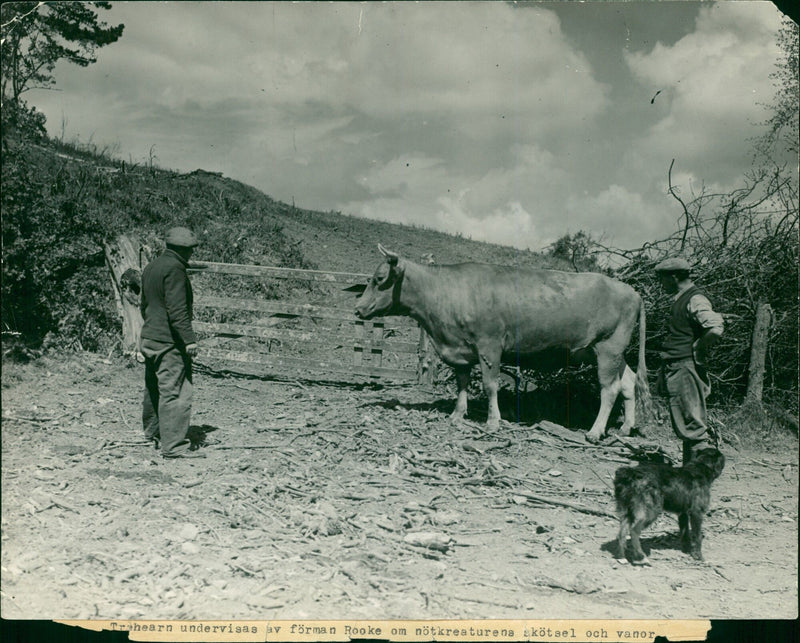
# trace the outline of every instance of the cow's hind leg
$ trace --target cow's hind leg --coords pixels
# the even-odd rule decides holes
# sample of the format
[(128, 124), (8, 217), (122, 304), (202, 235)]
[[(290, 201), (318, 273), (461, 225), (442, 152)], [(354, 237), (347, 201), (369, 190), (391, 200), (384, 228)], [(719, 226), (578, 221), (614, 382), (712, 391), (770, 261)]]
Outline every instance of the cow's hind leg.
[(499, 376), (500, 370), (500, 360), (501, 356), (499, 350), (479, 350), (479, 357), (484, 390), (488, 400), (488, 409), (487, 426), (497, 428), (501, 418), (499, 410), (498, 399)]
[(601, 389), (601, 403), (599, 411), (594, 423), (590, 430), (586, 435), (586, 439), (591, 442), (598, 442), (605, 434), (607, 422), (614, 404), (622, 388), (622, 377), (627, 367), (620, 351), (614, 346), (613, 337), (606, 342), (600, 342), (594, 347), (597, 358), (598, 377)]
[(457, 399), (455, 408), (450, 417), (453, 421), (459, 421), (466, 415), (468, 403), (467, 392), (470, 380), (471, 366), (459, 366), (454, 368), (456, 376), (457, 386)]
[(636, 375), (626, 363), (620, 382), (620, 391), (623, 398), (624, 420), (619, 432), (621, 436), (629, 436), (636, 423), (636, 415), (635, 410), (636, 406), (635, 399), (635, 395)]

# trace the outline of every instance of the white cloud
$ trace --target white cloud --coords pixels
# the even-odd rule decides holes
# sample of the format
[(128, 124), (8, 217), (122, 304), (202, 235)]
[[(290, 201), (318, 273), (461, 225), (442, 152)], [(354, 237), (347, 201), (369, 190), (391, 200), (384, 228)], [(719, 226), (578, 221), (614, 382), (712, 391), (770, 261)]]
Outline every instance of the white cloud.
[(770, 77), (779, 54), (774, 35), (780, 24), (779, 16), (770, 2), (732, 2), (715, 4), (700, 9), (695, 30), (670, 47), (658, 44), (648, 53), (626, 53), (626, 60), (634, 76), (644, 85), (662, 92), (653, 102), (662, 115), (642, 139), (633, 144), (626, 168), (661, 166), (664, 176), (670, 159), (675, 158), (678, 167), (687, 167), (709, 181), (716, 181), (742, 168), (750, 153), (750, 139), (759, 133), (759, 124), (767, 116), (763, 104), (771, 102), (774, 90)]
[(477, 177), (461, 173), (443, 160), (417, 155), (409, 155), (396, 158), (383, 165), (378, 165), (359, 180), (369, 195), (364, 200), (345, 203), (337, 208), (367, 218), (408, 223), (461, 234), (472, 238), (526, 248), (537, 248), (547, 243), (539, 233), (558, 234), (552, 229), (564, 226), (562, 202), (570, 187), (569, 174), (559, 167), (557, 160), (551, 153), (531, 145), (517, 146), (509, 169), (494, 168)]
[[(695, 184), (732, 185), (749, 165), (749, 138), (763, 115), (757, 103), (770, 101), (778, 12), (768, 2), (725, 2), (700, 8), (695, 30), (672, 45), (656, 44), (649, 52), (626, 53), (626, 41), (609, 39), (602, 84), (593, 77), (592, 60), (567, 37), (552, 7), (490, 2), (360, 3), (117, 3), (102, 17), (110, 23), (125, 22), (126, 30), (119, 42), (98, 51), (98, 62), (85, 69), (59, 64), (57, 92), (38, 92), (35, 102), (47, 116), (51, 133), (59, 134), (62, 112), (68, 121), (67, 135), (119, 144), (123, 158), (146, 159), (152, 144), (163, 166), (186, 170), (204, 167), (250, 183), (275, 198), (324, 211), (332, 209), (383, 220), (424, 225), (483, 239), (537, 249), (568, 231), (606, 232), (618, 246), (668, 234), (679, 211), (666, 194), (666, 168), (676, 158), (675, 183), (691, 176)], [(611, 103), (638, 94), (630, 75), (648, 97), (661, 90), (653, 104)]]
[[(673, 229), (672, 212), (665, 201), (651, 200), (639, 193), (631, 191), (620, 185), (614, 184), (594, 195), (570, 196), (566, 199), (565, 209), (571, 228), (564, 231), (572, 233), (582, 230), (590, 233), (595, 239), (622, 248), (638, 246), (644, 238), (654, 240), (665, 236), (664, 231)], [(607, 241), (613, 234), (613, 243)]]

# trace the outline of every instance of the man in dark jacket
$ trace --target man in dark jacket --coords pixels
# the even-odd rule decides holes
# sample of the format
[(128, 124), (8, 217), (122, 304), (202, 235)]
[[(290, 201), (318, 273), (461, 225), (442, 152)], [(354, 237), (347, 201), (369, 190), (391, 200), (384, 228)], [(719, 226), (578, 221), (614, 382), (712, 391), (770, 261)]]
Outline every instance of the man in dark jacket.
[(723, 317), (714, 311), (707, 295), (690, 280), (690, 267), (687, 261), (681, 258), (671, 258), (663, 261), (655, 267), (663, 289), (672, 296), (671, 312), (661, 353), (662, 365), (660, 376), (662, 392), (668, 397), (672, 428), (683, 441), (683, 464), (687, 464), (694, 453), (704, 448), (717, 447), (717, 437), (707, 426), (706, 399), (710, 391), (710, 382), (706, 366), (706, 357), (709, 346), (720, 338), (724, 329)]
[(192, 398), (192, 358), (197, 354), (197, 339), (192, 328), (192, 289), (187, 273), (188, 262), (199, 241), (189, 229), (175, 226), (166, 232), (166, 251), (147, 265), (142, 274), (141, 311), (144, 321), (141, 333), (140, 350), (145, 359), (145, 392), (143, 404), (143, 425), (146, 438), (161, 446), (161, 454), (167, 458), (200, 457), (199, 453), (190, 450), (191, 444), (188, 435)]

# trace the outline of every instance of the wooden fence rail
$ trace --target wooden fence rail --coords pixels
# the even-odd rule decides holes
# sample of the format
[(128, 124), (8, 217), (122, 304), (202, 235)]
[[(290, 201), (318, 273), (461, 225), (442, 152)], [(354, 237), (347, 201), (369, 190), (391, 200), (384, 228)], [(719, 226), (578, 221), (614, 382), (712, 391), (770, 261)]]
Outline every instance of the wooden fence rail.
[[(419, 325), (404, 317), (391, 317), (360, 321), (354, 314), (354, 294), (362, 290), (370, 276), (362, 274), (197, 261), (190, 263), (197, 315), (194, 326), (201, 339), (198, 362), (213, 368), (224, 367), (230, 370), (255, 370), (260, 373), (303, 375), (363, 380), (382, 379), (431, 383), (432, 355), (427, 337)], [(312, 288), (316, 288), (315, 299), (322, 299), (322, 303), (281, 299), (262, 299), (255, 296), (232, 296), (218, 280), (215, 288), (204, 275), (225, 275), (252, 278), (262, 284), (271, 279), (313, 282)]]

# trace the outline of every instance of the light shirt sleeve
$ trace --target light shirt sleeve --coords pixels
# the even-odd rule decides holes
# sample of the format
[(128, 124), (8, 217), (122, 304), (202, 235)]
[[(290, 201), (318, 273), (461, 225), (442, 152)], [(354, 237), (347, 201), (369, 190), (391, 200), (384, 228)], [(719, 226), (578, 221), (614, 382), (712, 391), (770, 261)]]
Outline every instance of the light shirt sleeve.
[(694, 294), (691, 298), (687, 306), (687, 311), (691, 318), (704, 329), (717, 329), (721, 335), (724, 328), (724, 321), (722, 315), (713, 310), (710, 302), (707, 297), (701, 294)]

